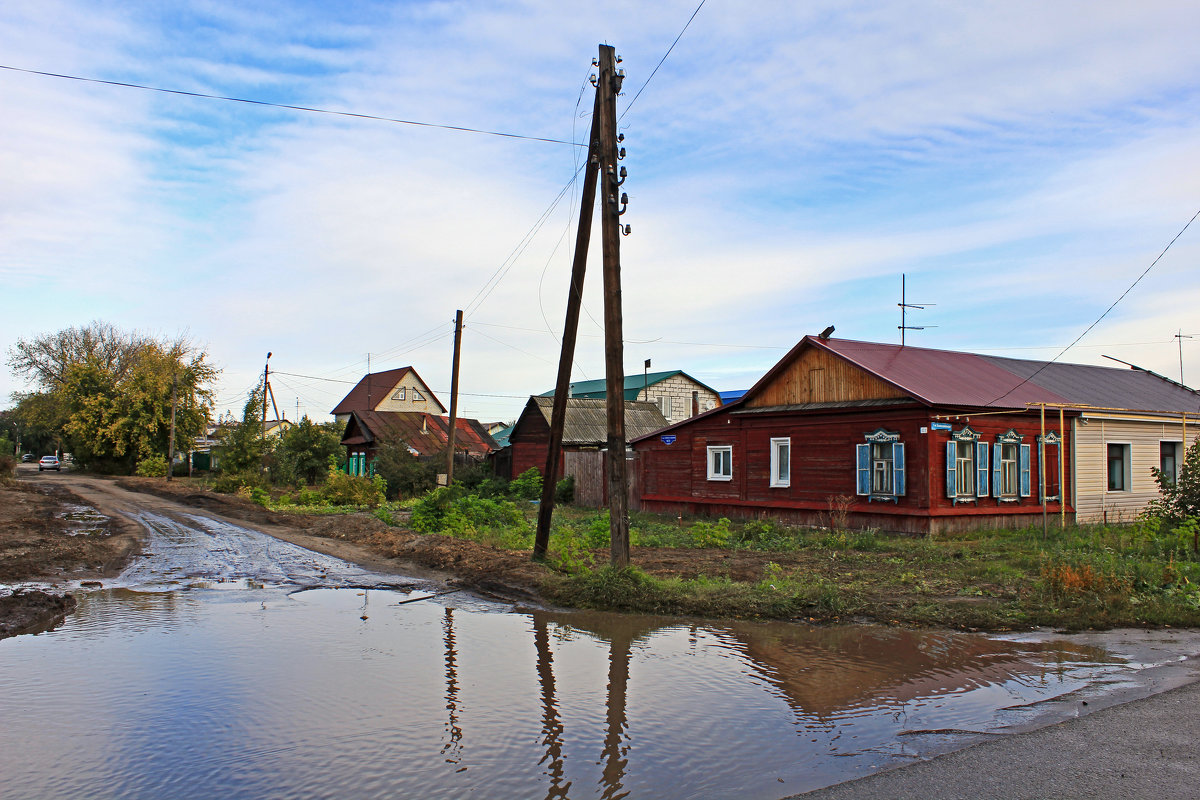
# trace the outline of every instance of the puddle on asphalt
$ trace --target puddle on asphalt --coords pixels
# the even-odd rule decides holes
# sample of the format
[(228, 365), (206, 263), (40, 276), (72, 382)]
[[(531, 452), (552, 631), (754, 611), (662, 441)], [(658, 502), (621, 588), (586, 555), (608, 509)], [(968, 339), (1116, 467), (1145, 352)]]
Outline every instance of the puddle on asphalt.
[(988, 736), (1078, 713), (1084, 698), (1096, 704), (1140, 685), (1200, 650), (1200, 636), (1190, 632), (1118, 632), (1067, 637), (1042, 633), (994, 636), (856, 626), (815, 628), (783, 623), (712, 624), (625, 615), (517, 610), (461, 592), (437, 595), (439, 588), (414, 580), (408, 584), (223, 523), (148, 517), (153, 555), (136, 563), (109, 588), (79, 594), (79, 609), (55, 632), (0, 641), (0, 771), (12, 796), (63, 797), (253, 796), (262, 798), (372, 796), (527, 798), (708, 797), (777, 798), (856, 777)]

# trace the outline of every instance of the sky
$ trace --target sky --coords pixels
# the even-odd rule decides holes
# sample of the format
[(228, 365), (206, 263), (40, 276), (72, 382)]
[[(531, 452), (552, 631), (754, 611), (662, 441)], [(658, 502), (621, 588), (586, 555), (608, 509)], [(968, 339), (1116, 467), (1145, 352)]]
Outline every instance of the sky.
[[(627, 75), (619, 102), (629, 199), (621, 256), (626, 371), (680, 369), (718, 391), (748, 388), (801, 338), (835, 324), (837, 337), (899, 343), (902, 274), (910, 304), (907, 344), (1036, 359), (1054, 359), (1122, 296), (1200, 210), (1200, 7), (1191, 2), (705, 2), (684, 31), (700, 0), (580, 5), (543, 0), (366, 2), (9, 0), (0, 5), (0, 66), (533, 137), (515, 138), (170, 94), (0, 69), (0, 346), (96, 320), (154, 335), (190, 337), (221, 370), (216, 411), (238, 413), (269, 359), (280, 413), (321, 419), (368, 369), (413, 366), (448, 407), (455, 310), (464, 309), (459, 414), (487, 422), (515, 419), (528, 396), (554, 387), (581, 186), (576, 176), (590, 124), (592, 61), (601, 42), (615, 46)], [(1198, 219), (1062, 361), (1117, 366), (1108, 355), (1200, 386), (1200, 224)], [(598, 224), (591, 250), (573, 379), (604, 377)], [(0, 409), (29, 386), (0, 366)]]

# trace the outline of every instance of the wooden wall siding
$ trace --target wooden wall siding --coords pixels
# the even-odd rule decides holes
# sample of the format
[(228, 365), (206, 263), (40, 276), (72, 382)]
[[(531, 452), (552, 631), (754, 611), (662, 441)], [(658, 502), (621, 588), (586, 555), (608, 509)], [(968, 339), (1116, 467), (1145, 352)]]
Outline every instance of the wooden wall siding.
[[(967, 513), (966, 509), (974, 507), (994, 513), (1013, 508), (1035, 506), (1040, 512), (1041, 504), (1039, 490), (1039, 451), (1037, 439), (1041, 430), (1040, 414), (980, 416), (952, 423), (952, 431), (931, 431), (926, 440), (928, 462), (933, 467), (928, 472), (928, 493), (932, 499), (931, 508), (947, 510), (954, 509)], [(955, 503), (953, 499), (946, 496), (946, 442), (951, 441), (951, 434), (959, 431), (966, 425), (980, 434), (979, 441), (989, 443), (988, 456), (990, 462), (997, 437), (1012, 429), (1024, 436), (1022, 443), (1030, 445), (1030, 476), (1031, 496), (1020, 498), (1018, 502), (1002, 502), (991, 496), (993, 476), (989, 465), (988, 497), (979, 498), (973, 503)], [(1070, 426), (1068, 419), (1062, 450), (1064, 469), (1064, 484), (1067, 488), (1065, 499), (1069, 510), (1074, 507), (1071, 488), (1073, 484)], [(1057, 461), (1051, 447), (1047, 461), (1047, 484), (1052, 494), (1057, 481)], [(1047, 416), (1046, 432), (1058, 432), (1058, 422), (1056, 414), (1052, 422)], [(1059, 515), (1060, 507), (1056, 500), (1047, 503), (1048, 511)]]
[[(1180, 422), (1137, 421), (1091, 417), (1085, 425), (1082, 421), (1076, 422), (1074, 429), (1077, 457), (1077, 476), (1075, 486), (1077, 494), (1077, 518), (1081, 523), (1130, 522), (1143, 511), (1149, 502), (1159, 497), (1159, 491), (1150, 469), (1159, 467), (1161, 441), (1182, 441), (1182, 426)], [(1108, 492), (1107, 443), (1129, 444), (1131, 452), (1131, 478), (1129, 491)], [(1187, 428), (1188, 444), (1195, 443), (1200, 427), (1189, 424)]]
[[(432, 394), (422, 381), (411, 371), (404, 375), (396, 385), (389, 387), (383, 384), (372, 385), (372, 410), (381, 411), (416, 411), (425, 412), (440, 416), (447, 412), (437, 403), (432, 401)], [(405, 400), (400, 400), (393, 398), (400, 388), (405, 388)], [(423, 399), (419, 401), (413, 401), (413, 389), (418, 390)]]
[(815, 402), (845, 402), (868, 399), (891, 399), (908, 397), (905, 393), (870, 374), (827, 352), (811, 349), (806, 351), (759, 394), (745, 403), (749, 407), (770, 407)]
[[(852, 497), (852, 517), (864, 526), (919, 532), (1034, 523), (1042, 508), (1037, 490), (1037, 436), (1041, 428), (1037, 414), (978, 417), (969, 423), (989, 445), (989, 455), (997, 436), (1015, 428), (1031, 446), (1032, 495), (1015, 502), (1000, 502), (990, 494), (971, 503), (954, 504), (945, 491), (945, 445), (951, 434), (930, 429), (933, 412), (921, 408), (824, 412), (782, 412), (758, 415), (717, 414), (675, 431), (676, 442), (670, 446), (651, 438), (638, 444), (643, 506), (648, 510), (748, 517), (769, 516), (806, 524), (824, 524), (818, 520), (827, 514), (830, 498), (840, 495)], [(906, 493), (897, 503), (872, 501), (856, 495), (855, 445), (864, 441), (864, 435), (880, 428), (898, 432), (906, 447)], [(770, 439), (783, 436), (791, 439), (791, 478), (789, 487), (770, 487)], [(707, 480), (707, 446), (733, 445), (733, 481)], [(1073, 485), (1070, 439), (1063, 448), (1067, 488)], [(1059, 503), (1049, 502), (1046, 510), (1058, 516)], [(965, 423), (957, 422), (952, 430), (960, 430)], [(878, 520), (892, 519), (886, 526)]]

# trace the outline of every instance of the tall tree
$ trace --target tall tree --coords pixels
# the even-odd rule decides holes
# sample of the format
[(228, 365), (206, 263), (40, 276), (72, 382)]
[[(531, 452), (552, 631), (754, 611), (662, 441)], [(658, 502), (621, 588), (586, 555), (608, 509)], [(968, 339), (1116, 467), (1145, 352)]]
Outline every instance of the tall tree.
[(185, 441), (202, 433), (210, 415), (212, 402), (211, 385), (219, 372), (207, 362), (207, 353), (185, 338), (162, 340), (135, 333), (124, 333), (107, 324), (97, 322), (81, 328), (74, 328), (17, 342), (10, 351), (9, 362), (15, 372), (38, 384), (39, 390), (19, 397), (16, 414), (31, 430), (48, 432), (84, 466), (103, 471), (132, 471), (140, 459), (167, 453), (170, 425), (172, 381), (178, 379), (179, 395), (176, 424), (177, 437)]

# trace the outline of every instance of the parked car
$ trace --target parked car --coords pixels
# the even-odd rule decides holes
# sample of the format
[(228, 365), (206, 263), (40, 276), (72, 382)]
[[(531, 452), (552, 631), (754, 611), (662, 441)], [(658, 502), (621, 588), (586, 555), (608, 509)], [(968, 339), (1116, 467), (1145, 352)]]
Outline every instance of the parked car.
[(26, 453), (22, 455), (22, 463), (30, 463), (35, 461), (36, 457), (31, 453)]
[(56, 456), (48, 455), (41, 458), (38, 464), (39, 471), (50, 470), (61, 471), (61, 466), (59, 460)]

